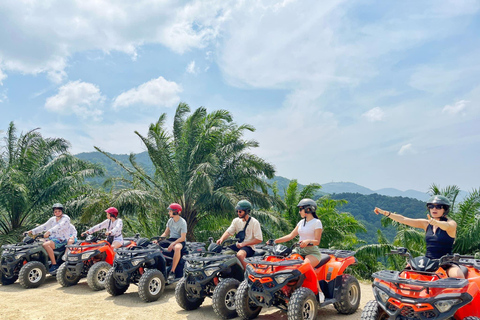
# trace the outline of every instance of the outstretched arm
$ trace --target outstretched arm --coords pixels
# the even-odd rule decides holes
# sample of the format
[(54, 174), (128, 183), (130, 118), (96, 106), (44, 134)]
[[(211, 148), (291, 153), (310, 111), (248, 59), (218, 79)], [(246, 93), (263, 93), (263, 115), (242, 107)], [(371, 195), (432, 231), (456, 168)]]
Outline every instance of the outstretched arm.
[(381, 209), (376, 207), (374, 211), (377, 215), (381, 214), (395, 221), (409, 226), (426, 230), (427, 227), (429, 223), (428, 220), (424, 219), (414, 219), (408, 218), (396, 213), (384, 210)]

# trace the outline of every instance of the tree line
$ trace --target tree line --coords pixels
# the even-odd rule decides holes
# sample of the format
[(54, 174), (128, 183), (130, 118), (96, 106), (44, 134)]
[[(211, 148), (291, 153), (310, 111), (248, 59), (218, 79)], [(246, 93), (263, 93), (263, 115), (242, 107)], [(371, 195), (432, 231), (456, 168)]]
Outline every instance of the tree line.
[[(314, 198), (318, 204), (317, 214), (322, 221), (324, 228), (320, 247), (356, 250), (359, 262), (353, 271), (363, 278), (369, 278), (372, 272), (384, 268), (397, 268), (402, 264), (396, 257), (385, 258), (387, 251), (396, 246), (405, 246), (418, 255), (425, 251), (424, 232), (392, 223), (373, 214), (373, 207), (383, 205), (388, 197), (376, 195), (362, 196), (354, 194), (325, 195), (315, 199), (316, 195), (321, 195), (321, 185), (312, 184), (299, 188), (297, 180), (291, 180), (281, 196), (276, 183), (269, 184), (275, 173), (274, 165), (255, 155), (252, 150), (260, 145), (257, 141), (244, 138), (245, 133), (256, 131), (253, 126), (246, 124), (237, 125), (227, 110), (208, 111), (202, 107), (192, 111), (186, 103), (180, 103), (175, 112), (172, 129), (166, 125), (166, 114), (162, 114), (157, 121), (151, 124), (146, 135), (135, 132), (144, 145), (154, 169), (145, 169), (145, 158), (139, 162), (135, 154), (131, 154), (123, 161), (113, 157), (108, 151), (95, 147), (103, 155), (105, 160), (116, 164), (123, 174), (113, 177), (107, 177), (100, 186), (99, 178), (105, 175), (104, 166), (80, 159), (69, 153), (70, 143), (62, 138), (44, 138), (38, 128), (19, 134), (13, 122), (7, 127), (0, 154), (0, 244), (20, 241), (22, 233), (51, 216), (51, 203), (60, 202), (66, 204), (67, 212), (79, 230), (104, 219), (103, 210), (111, 206), (117, 207), (122, 214), (126, 234), (139, 233), (146, 237), (158, 235), (164, 230), (167, 219), (166, 209), (170, 203), (177, 202), (184, 208), (182, 215), (188, 223), (188, 240), (206, 241), (210, 235), (218, 238), (234, 217), (234, 205), (241, 199), (247, 199), (255, 205), (255, 217), (262, 223), (264, 238), (275, 238), (290, 232), (299, 220), (297, 204), (301, 198)], [(475, 254), (480, 247), (479, 227), (480, 192), (474, 189), (461, 203), (455, 203), (459, 188), (453, 185), (444, 189), (432, 184), (430, 194), (445, 194), (454, 204), (451, 216), (459, 225), (454, 250), (463, 254)], [(424, 202), (400, 197), (388, 201), (391, 210), (415, 218), (426, 214)], [(385, 237), (385, 231), (393, 235)]]

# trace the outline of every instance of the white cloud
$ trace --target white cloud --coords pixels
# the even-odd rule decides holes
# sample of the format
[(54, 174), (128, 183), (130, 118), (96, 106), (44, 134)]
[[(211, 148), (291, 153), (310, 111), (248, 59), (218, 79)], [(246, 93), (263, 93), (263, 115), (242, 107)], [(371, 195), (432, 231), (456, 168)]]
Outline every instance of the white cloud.
[(365, 118), (370, 122), (374, 122), (381, 121), (383, 120), (385, 116), (385, 112), (379, 107), (376, 107), (372, 109), (361, 115)]
[(403, 145), (398, 152), (398, 155), (402, 156), (404, 155), (411, 154), (415, 154), (416, 152), (411, 143), (405, 145)]
[(84, 119), (91, 118), (96, 121), (101, 120), (101, 116), (103, 112), (101, 109), (106, 98), (101, 93), (99, 88), (93, 84), (84, 82), (77, 80), (66, 84), (60, 88), (57, 95), (50, 97), (46, 99), (45, 107), (47, 110), (61, 114), (70, 114), (72, 113)]
[(459, 100), (461, 101), (456, 102), (453, 106), (447, 105), (443, 108), (442, 113), (445, 113), (453, 115), (456, 114), (460, 113), (464, 113), (463, 111), (465, 110), (466, 106), (466, 104), (470, 101), (463, 100)]
[(71, 56), (77, 52), (92, 51), (110, 52), (119, 51), (131, 55), (134, 59), (137, 54), (137, 48), (145, 44), (160, 44), (178, 53), (183, 53), (193, 48), (204, 48), (218, 36), (222, 25), (229, 15), (232, 1), (200, 0), (186, 2), (154, 1), (135, 1), (134, 3), (114, 0), (86, 0), (68, 1), (58, 0), (42, 1), (18, 0), (18, 1), (0, 1), (0, 56), (1, 66), (4, 72), (18, 72), (30, 74), (46, 73), (49, 79), (57, 83), (66, 79), (65, 69)]
[(0, 71), (0, 85), (3, 85), (3, 80), (7, 78), (7, 75), (4, 73), (3, 72), (1, 68)]
[(113, 106), (114, 109), (118, 109), (135, 105), (157, 106), (174, 107), (180, 100), (178, 95), (182, 90), (181, 86), (174, 82), (165, 80), (161, 75), (158, 79), (154, 79), (139, 86), (122, 93), (114, 99)]
[(191, 61), (188, 65), (186, 69), (187, 73), (194, 74), (198, 73), (197, 72), (195, 65), (195, 61)]

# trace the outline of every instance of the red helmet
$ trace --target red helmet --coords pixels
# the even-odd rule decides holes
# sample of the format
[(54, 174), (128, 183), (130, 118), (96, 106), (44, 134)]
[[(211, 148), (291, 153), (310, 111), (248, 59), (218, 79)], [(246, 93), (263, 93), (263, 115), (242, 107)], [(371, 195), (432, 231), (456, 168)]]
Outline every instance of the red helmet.
[(114, 216), (116, 218), (118, 215), (118, 210), (114, 207), (110, 207), (106, 210), (104, 211), (108, 213), (109, 213), (109, 214)]
[(181, 205), (180, 205), (176, 203), (173, 203), (169, 205), (168, 210), (171, 210), (177, 213), (179, 213), (183, 210), (182, 209)]

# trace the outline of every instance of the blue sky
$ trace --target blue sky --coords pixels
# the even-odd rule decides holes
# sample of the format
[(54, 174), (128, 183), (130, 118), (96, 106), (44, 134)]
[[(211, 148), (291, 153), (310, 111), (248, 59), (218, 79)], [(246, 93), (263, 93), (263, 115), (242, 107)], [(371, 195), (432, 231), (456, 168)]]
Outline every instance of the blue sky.
[(193, 109), (204, 105), (208, 110), (227, 109), (232, 113), (236, 122), (253, 124), (257, 130), (247, 137), (260, 141), (260, 147), (253, 151), (274, 164), (278, 175), (298, 179), (301, 183), (341, 181), (354, 182), (373, 189), (389, 187), (427, 191), (432, 182), (444, 186), (455, 184), (467, 191), (480, 187), (480, 34), (480, 1), (315, 1), (311, 0), (257, 1), (116, 1), (112, 0), (46, 1), (0, 1), (0, 130), (5, 130), (12, 120), (22, 132), (40, 126), (43, 136), (62, 137), (71, 141), (71, 153), (90, 152), (96, 146), (113, 153), (143, 152), (143, 147), (133, 131), (143, 132), (163, 113), (167, 113), (171, 121), (177, 103), (186, 101)]

